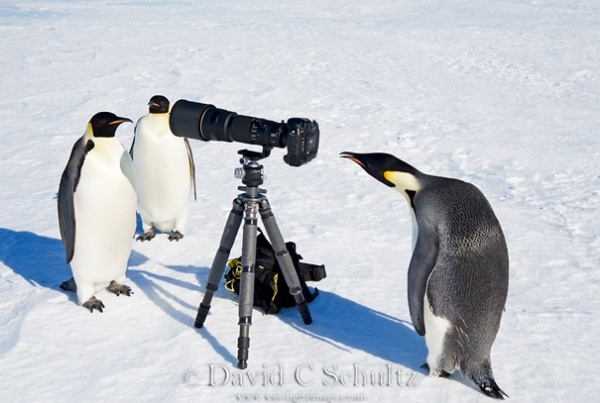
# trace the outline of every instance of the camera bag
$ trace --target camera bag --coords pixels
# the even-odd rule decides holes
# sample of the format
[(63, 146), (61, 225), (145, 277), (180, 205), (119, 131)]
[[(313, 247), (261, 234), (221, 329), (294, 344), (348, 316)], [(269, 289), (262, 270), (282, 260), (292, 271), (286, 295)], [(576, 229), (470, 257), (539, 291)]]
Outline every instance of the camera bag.
[[(274, 248), (259, 228), (257, 238), (257, 245), (255, 267), (254, 296), (254, 306), (262, 308), (265, 314), (276, 314), (284, 307), (294, 307), (296, 303), (278, 263)], [(302, 258), (296, 251), (296, 243), (287, 241), (286, 246), (291, 258), (301, 286), (304, 298), (307, 303), (312, 302), (318, 295), (318, 288), (311, 292), (305, 281), (319, 281), (327, 276), (324, 265), (317, 265), (301, 262)], [(240, 281), (242, 270), (241, 257), (229, 260), (224, 276), (225, 280), (225, 288), (239, 296)]]

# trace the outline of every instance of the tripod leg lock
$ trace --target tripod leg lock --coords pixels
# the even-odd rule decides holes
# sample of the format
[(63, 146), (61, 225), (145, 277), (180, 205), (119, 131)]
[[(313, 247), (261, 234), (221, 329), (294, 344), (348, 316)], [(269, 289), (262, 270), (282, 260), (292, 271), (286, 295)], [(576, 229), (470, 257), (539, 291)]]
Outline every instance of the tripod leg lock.
[(290, 287), (290, 289), (289, 290), (291, 295), (294, 296), (302, 293), (302, 288), (299, 284), (297, 287)]
[(205, 289), (207, 290), (205, 291), (209, 291), (216, 292), (218, 289), (218, 285), (216, 284), (207, 283)]

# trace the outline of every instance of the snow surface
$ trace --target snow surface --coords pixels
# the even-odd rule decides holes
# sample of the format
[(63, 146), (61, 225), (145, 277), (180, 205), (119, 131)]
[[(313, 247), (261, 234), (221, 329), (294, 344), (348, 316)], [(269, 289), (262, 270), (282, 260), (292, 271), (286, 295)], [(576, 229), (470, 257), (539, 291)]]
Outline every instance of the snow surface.
[[(600, 217), (598, 213), (600, 184), (600, 3), (594, 0), (300, 1), (101, 1), (0, 1), (1, 60), (0, 235), (0, 401), (289, 401), (410, 401), (491, 402), (457, 374), (448, 379), (428, 378), (420, 368), (426, 357), (425, 342), (412, 329), (407, 303), (406, 277), (411, 241), (410, 215), (403, 197), (369, 177), (358, 165), (337, 157), (340, 151), (392, 153), (428, 173), (459, 178), (476, 184), (488, 197), (505, 230), (511, 259), (510, 290), (503, 321), (491, 355), (497, 382), (515, 402), (594, 401), (600, 392), (599, 319)], [(198, 176), (198, 200), (191, 203), (188, 233), (180, 243), (170, 243), (163, 234), (149, 243), (134, 242), (128, 277), (135, 294), (130, 298), (99, 292), (106, 311), (89, 314), (57, 286), (70, 276), (58, 230), (55, 193), (72, 146), (93, 114), (104, 109), (135, 120), (146, 113), (148, 99), (155, 94), (207, 103), (242, 114), (280, 121), (296, 116), (318, 120), (321, 132), (319, 156), (299, 169), (285, 165), (279, 148), (264, 163), (268, 196), (285, 239), (296, 243), (306, 262), (326, 264), (329, 277), (316, 285), (322, 293), (310, 306), (314, 324), (305, 326), (294, 308), (270, 317), (255, 309), (248, 371), (237, 371), (237, 298), (220, 287), (204, 329), (194, 329), (193, 321), (239, 180), (232, 177), (243, 144), (192, 142)], [(390, 383), (356, 386), (354, 376), (387, 374), (396, 374)], [(124, 124), (116, 135), (129, 148), (134, 125)], [(239, 235), (232, 255), (240, 255), (241, 239)]]

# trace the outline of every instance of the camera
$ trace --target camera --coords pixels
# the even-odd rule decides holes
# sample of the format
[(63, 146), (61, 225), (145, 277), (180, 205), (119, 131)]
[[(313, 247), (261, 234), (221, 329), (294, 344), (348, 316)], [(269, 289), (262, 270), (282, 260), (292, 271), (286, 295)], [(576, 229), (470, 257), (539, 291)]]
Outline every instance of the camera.
[(169, 123), (172, 132), (177, 136), (206, 141), (214, 141), (237, 142), (263, 146), (262, 157), (267, 157), (273, 147), (287, 148), (287, 153), (284, 157), (284, 161), (290, 166), (301, 166), (316, 157), (319, 143), (319, 130), (317, 122), (302, 118), (291, 118), (286, 122), (276, 122), (255, 117), (239, 115), (237, 113), (217, 108), (213, 105), (182, 100), (177, 101), (171, 109)]

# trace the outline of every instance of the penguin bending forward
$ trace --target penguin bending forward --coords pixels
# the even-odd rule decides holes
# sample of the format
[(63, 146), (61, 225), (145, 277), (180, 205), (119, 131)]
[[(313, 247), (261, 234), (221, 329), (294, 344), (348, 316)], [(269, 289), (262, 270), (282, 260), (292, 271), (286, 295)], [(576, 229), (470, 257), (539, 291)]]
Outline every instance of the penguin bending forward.
[(502, 229), (487, 199), (474, 185), (456, 179), (427, 175), (389, 154), (379, 153), (361, 154), (344, 151), (341, 156), (355, 162), (376, 179), (402, 193), (409, 204), (413, 221), (413, 252), (408, 271), (408, 296), (411, 319), (416, 332), (425, 338), (428, 354), (424, 367), (434, 376), (448, 376), (457, 368), (486, 395), (500, 400), (507, 396), (495, 382), (491, 368), (490, 351), (498, 331), (508, 292), (509, 270), (508, 252)]
[(109, 291), (117, 295), (123, 294), (130, 296), (132, 292), (130, 287), (124, 284), (128, 259), (130, 255), (136, 227), (136, 198), (132, 163), (128, 152), (115, 137), (115, 133), (120, 123), (132, 121), (109, 112), (99, 112), (91, 118), (83, 135), (74, 145), (68, 162), (61, 177), (58, 196), (58, 216), (61, 238), (66, 250), (66, 262), (70, 263), (73, 278), (61, 284), (62, 289), (77, 292), (78, 302), (91, 312), (95, 309), (101, 312), (105, 305), (94, 296), (96, 292), (107, 286)]
[(165, 96), (155, 95), (149, 101), (149, 113), (138, 120), (135, 129), (135, 137), (129, 153), (133, 160), (133, 167), (136, 178), (136, 189), (138, 196), (138, 209), (142, 219), (143, 233), (137, 239), (142, 241), (154, 239), (156, 229), (169, 234), (169, 240), (174, 241), (183, 238), (188, 217), (189, 201), (191, 189), (194, 188), (194, 198), (196, 198), (195, 187), (195, 169), (192, 152), (187, 138), (176, 137), (170, 130), (169, 121), (170, 116), (169, 112), (170, 102)]

